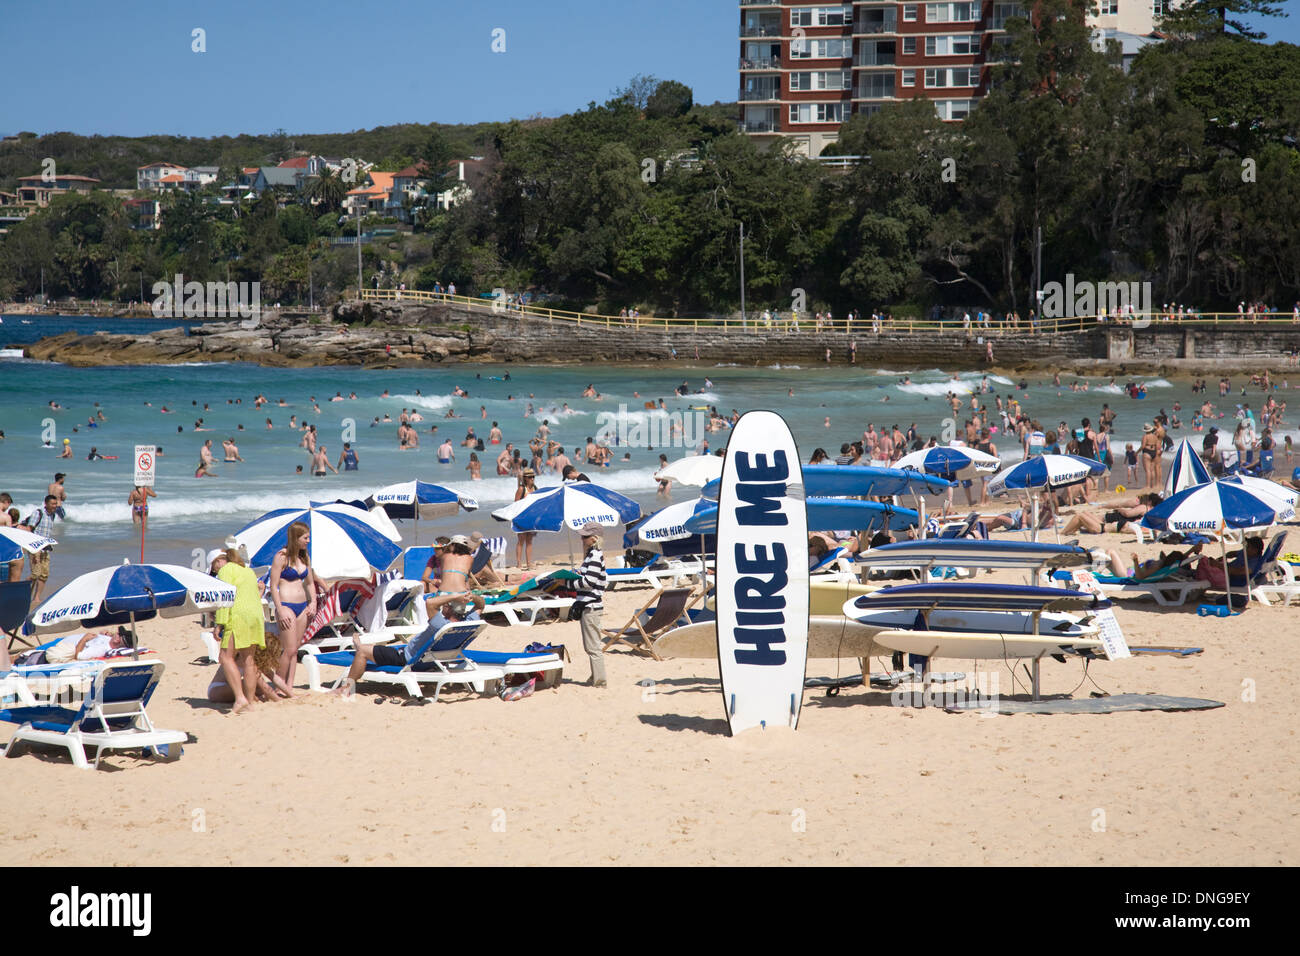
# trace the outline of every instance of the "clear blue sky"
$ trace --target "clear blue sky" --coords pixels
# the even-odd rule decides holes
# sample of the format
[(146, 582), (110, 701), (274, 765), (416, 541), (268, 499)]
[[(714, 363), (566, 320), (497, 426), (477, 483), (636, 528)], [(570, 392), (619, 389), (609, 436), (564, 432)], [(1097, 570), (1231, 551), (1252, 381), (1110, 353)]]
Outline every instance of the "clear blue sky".
[[(198, 2), (127, 0), (42, 0), (20, 17), (12, 7), (2, 16), (7, 42), (0, 58), (0, 133), (68, 131), (86, 134), (176, 134), (200, 136), (253, 132), (326, 133), (407, 122), (475, 122), (560, 114), (601, 102), (638, 72), (687, 83), (701, 102), (734, 101), (738, 87), (738, 4), (732, 0), (460, 0), (350, 0), (226, 0)], [(207, 53), (191, 52), (191, 30), (205, 28)], [(505, 53), (492, 52), (493, 30), (504, 29)]]
[[(139, 135), (157, 133), (203, 136), (284, 129), (291, 133), (339, 132), (405, 122), (473, 122), (565, 113), (603, 99), (637, 73), (682, 81), (694, 90), (696, 101), (734, 100), (738, 89), (737, 0), (425, 0), (297, 0), (185, 0), (41, 0), (20, 17), (12, 7), (3, 16), (9, 42), (0, 57), (0, 133), (70, 131), (85, 134)], [(1263, 22), (1272, 39), (1300, 43), (1300, 16)], [(205, 29), (207, 52), (192, 53), (192, 29)], [(492, 52), (493, 29), (504, 29), (505, 53)]]

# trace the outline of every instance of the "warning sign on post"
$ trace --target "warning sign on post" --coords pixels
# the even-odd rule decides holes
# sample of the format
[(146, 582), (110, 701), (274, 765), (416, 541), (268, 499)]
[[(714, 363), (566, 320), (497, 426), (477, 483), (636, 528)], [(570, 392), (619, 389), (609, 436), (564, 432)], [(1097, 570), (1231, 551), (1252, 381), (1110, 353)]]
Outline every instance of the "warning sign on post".
[(136, 445), (134, 455), (134, 484), (138, 486), (154, 486), (155, 480), (156, 447), (148, 445)]

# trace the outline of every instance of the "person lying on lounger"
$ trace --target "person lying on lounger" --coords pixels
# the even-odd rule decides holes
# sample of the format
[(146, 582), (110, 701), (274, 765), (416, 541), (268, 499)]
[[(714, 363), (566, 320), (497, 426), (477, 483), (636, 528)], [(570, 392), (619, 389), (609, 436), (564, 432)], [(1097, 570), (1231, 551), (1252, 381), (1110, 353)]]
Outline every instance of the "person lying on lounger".
[[(985, 518), (981, 520), (989, 532), (1005, 528), (1010, 531), (1019, 531), (1028, 529), (1032, 520), (1032, 510), (1024, 508), (1018, 508), (1010, 512)], [(1055, 521), (1055, 513), (1049, 506), (1041, 506), (1038, 526), (1040, 530), (1052, 527)]]
[(1117, 504), (1115, 508), (1107, 512), (1081, 511), (1072, 515), (1063, 528), (1062, 533), (1068, 536), (1081, 531), (1093, 534), (1099, 534), (1111, 529), (1119, 533), (1131, 522), (1141, 517), (1162, 501), (1161, 495), (1154, 493), (1139, 495), (1136, 499)]
[(1158, 558), (1139, 561), (1135, 552), (1131, 556), (1131, 562), (1126, 562), (1117, 551), (1110, 549), (1107, 553), (1109, 560), (1108, 566), (1111, 574), (1120, 578), (1129, 578), (1139, 581), (1147, 579), (1168, 568), (1179, 565), (1191, 552), (1174, 551), (1167, 553), (1162, 551)]
[[(346, 678), (332, 693), (342, 695), (346, 687), (353, 686), (364, 674), (368, 662), (381, 666), (405, 667), (412, 663), (409, 656), (430, 632), (435, 634), (449, 623), (465, 620), (477, 620), (485, 603), (482, 597), (465, 592), (431, 594), (426, 599), (426, 606), (429, 612), (429, 624), (426, 630), (403, 645), (371, 644), (358, 644)], [(436, 663), (420, 661), (413, 664), (412, 670), (435, 670)]]

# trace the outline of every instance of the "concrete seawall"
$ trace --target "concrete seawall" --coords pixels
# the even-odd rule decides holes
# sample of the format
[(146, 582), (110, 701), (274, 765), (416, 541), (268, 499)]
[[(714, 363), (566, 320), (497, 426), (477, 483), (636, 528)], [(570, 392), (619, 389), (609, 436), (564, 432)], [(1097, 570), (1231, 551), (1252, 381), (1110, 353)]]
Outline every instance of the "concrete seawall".
[(827, 348), (833, 365), (849, 363), (851, 344), (856, 342), (856, 364), (863, 367), (972, 369), (986, 366), (986, 343), (992, 340), (996, 369), (1050, 368), (1099, 374), (1135, 371), (1205, 372), (1271, 369), (1284, 374), (1292, 351), (1300, 348), (1300, 325), (1190, 327), (1158, 323), (1145, 329), (1100, 326), (1083, 332), (1050, 334), (1021, 329), (919, 331), (889, 330), (873, 333), (866, 323), (851, 332), (759, 328), (622, 328), (467, 308), (463, 305), (347, 302), (335, 307), (328, 322), (284, 311), (247, 330), (238, 323), (207, 324), (186, 335), (178, 329), (144, 335), (62, 335), (29, 346), (30, 357), (86, 365), (189, 361), (249, 361), (275, 366), (350, 364), (385, 367), (464, 362), (514, 362), (540, 364), (703, 362), (756, 366), (825, 364)]

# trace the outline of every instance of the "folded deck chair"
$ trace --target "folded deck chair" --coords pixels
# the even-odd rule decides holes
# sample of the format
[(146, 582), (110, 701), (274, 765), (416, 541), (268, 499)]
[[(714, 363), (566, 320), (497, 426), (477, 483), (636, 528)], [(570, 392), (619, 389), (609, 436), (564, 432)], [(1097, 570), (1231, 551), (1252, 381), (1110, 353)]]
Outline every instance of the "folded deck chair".
[(33, 581), (29, 580), (0, 583), (0, 639), (6, 640), (11, 648), (16, 641), (30, 646), (30, 642), (20, 635), (20, 629), (30, 610)]
[[(404, 687), (412, 697), (422, 698), (421, 684), (433, 683), (435, 703), (439, 698), (441, 687), (447, 683), (468, 685), (480, 693), (485, 692), (487, 682), (505, 678), (505, 672), (501, 667), (480, 665), (465, 655), (464, 651), (486, 625), (481, 621), (462, 621), (447, 624), (435, 632), (431, 626), (412, 641), (414, 648), (411, 660), (404, 666), (379, 665), (368, 661), (361, 681), (394, 684)], [(307, 672), (309, 687), (315, 691), (322, 691), (319, 668), (322, 663), (349, 669), (355, 657), (353, 652), (340, 651), (305, 657), (303, 662)], [(346, 675), (346, 671), (338, 677), (332, 686), (337, 687)], [(406, 645), (400, 644), (393, 647), (405, 649)]]
[(653, 640), (679, 624), (690, 623), (688, 611), (702, 596), (692, 587), (661, 589), (636, 611), (622, 628), (604, 629), (605, 638), (602, 649), (607, 652), (615, 644), (626, 644), (636, 650), (644, 650), (657, 660), (662, 659), (653, 648)]
[(175, 759), (188, 736), (185, 732), (154, 728), (145, 709), (166, 667), (161, 661), (138, 662), (106, 663), (98, 670), (79, 709), (45, 706), (12, 708), (0, 711), (0, 720), (19, 724), (5, 751), (6, 757), (18, 756), (24, 744), (43, 744), (66, 747), (76, 767), (90, 769), (85, 747), (96, 747), (94, 767), (98, 768), (102, 756), (107, 750), (143, 749), (152, 755)]
[[(1094, 577), (1107, 598), (1113, 599), (1134, 598), (1151, 598), (1160, 606), (1183, 606), (1189, 597), (1199, 595), (1209, 587), (1207, 581), (1190, 579), (1185, 576), (1186, 569), (1185, 565), (1173, 565), (1162, 569), (1143, 579), (1121, 577), (1098, 571), (1093, 572)], [(1052, 574), (1055, 580), (1072, 581), (1071, 573), (1067, 570), (1058, 570)]]

